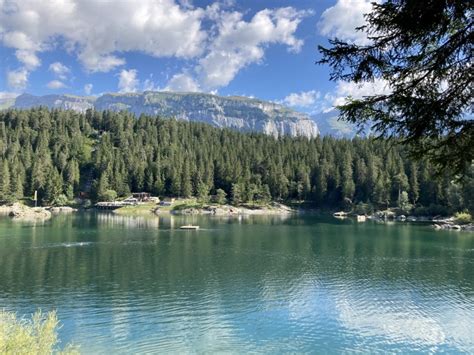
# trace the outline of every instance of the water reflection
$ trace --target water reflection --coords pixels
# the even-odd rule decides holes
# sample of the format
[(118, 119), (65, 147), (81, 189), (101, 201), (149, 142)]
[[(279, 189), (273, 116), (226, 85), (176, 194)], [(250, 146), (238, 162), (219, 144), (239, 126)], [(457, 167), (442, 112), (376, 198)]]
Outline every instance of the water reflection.
[[(236, 351), (282, 352), (343, 351), (474, 351), (474, 235), (433, 233), (429, 228), (338, 222), (308, 216), (287, 218), (255, 216), (239, 219), (227, 219), (191, 216), (127, 217), (104, 213), (96, 214), (88, 213), (75, 216), (60, 216), (41, 226), (27, 228), (0, 219), (0, 304), (25, 314), (39, 307), (46, 309), (57, 308), (64, 325), (61, 331), (62, 340), (79, 342), (86, 352), (157, 352), (195, 351), (208, 352)], [(176, 228), (187, 223), (200, 224), (200, 232), (183, 231)]]

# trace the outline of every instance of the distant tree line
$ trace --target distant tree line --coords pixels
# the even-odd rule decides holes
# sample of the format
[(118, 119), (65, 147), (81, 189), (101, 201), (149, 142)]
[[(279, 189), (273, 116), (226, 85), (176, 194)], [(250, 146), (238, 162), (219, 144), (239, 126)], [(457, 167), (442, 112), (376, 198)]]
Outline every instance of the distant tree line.
[(278, 139), (258, 133), (241, 133), (230, 130), (215, 128), (205, 124), (144, 116), (137, 118), (128, 112), (88, 111), (84, 114), (68, 111), (40, 108), (27, 110), (8, 110), (0, 113), (0, 201), (12, 201), (32, 196), (36, 189), (42, 204), (64, 204), (82, 194), (94, 200), (108, 200), (127, 195), (132, 191), (147, 191), (159, 196), (197, 197), (207, 201), (212, 194), (221, 203), (227, 200), (235, 204), (252, 202), (263, 203), (273, 200), (304, 200), (316, 207), (380, 207), (396, 206), (406, 209), (423, 206), (446, 211), (474, 210), (474, 170), (460, 182), (448, 173), (435, 179), (431, 164), (426, 161), (417, 162), (407, 159), (405, 149), (386, 140), (374, 140), (369, 138), (337, 139), (330, 137), (319, 137), (314, 139), (283, 137)]

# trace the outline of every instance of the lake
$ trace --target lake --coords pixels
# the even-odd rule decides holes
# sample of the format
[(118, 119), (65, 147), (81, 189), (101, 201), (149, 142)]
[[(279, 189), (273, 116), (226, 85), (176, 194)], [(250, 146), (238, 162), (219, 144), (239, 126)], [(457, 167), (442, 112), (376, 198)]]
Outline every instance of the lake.
[[(427, 225), (360, 223), (313, 216), (226, 218), (165, 216), (158, 218), (124, 217), (105, 213), (80, 213), (56, 217), (49, 221), (33, 225), (0, 217), (0, 307), (26, 315), (40, 308), (46, 311), (57, 309), (62, 326), (59, 332), (62, 343), (75, 342), (84, 353), (253, 352), (266, 353), (405, 352), (474, 352), (474, 233), (434, 230)], [(200, 224), (200, 231), (184, 231), (176, 228), (187, 223)]]

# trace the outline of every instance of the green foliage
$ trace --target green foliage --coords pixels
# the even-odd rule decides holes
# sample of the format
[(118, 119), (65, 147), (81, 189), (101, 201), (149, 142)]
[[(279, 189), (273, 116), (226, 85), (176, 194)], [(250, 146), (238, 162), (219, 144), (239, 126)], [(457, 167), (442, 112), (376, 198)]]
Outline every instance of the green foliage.
[(240, 205), (243, 201), (243, 194), (242, 189), (240, 184), (234, 183), (233, 185), (232, 183), (232, 188), (231, 192), (232, 198), (232, 204), (236, 205)]
[(67, 346), (63, 352), (56, 348), (59, 342), (57, 332), (59, 323), (55, 311), (44, 314), (40, 311), (36, 312), (31, 319), (18, 319), (14, 313), (4, 311), (0, 311), (0, 354), (49, 354), (53, 353), (72, 354), (78, 354), (79, 352), (71, 346)]
[(197, 189), (197, 193), (198, 201), (201, 203), (207, 203), (209, 200), (209, 187), (204, 182), (200, 182)]
[(7, 160), (4, 160), (0, 161), (0, 201), (10, 202), (12, 200), (12, 196), (10, 190), (10, 176), (9, 165)]
[(85, 114), (40, 108), (23, 111), (15, 110), (0, 112), (0, 125), (4, 148), (0, 148), (0, 198), (16, 199), (33, 194), (36, 189), (43, 204), (58, 204), (84, 193), (94, 200), (113, 200), (119, 196), (126, 196), (132, 191), (142, 191), (161, 196), (197, 197), (200, 203), (208, 203), (210, 194), (225, 196), (235, 205), (246, 203), (265, 204), (272, 200), (303, 201), (316, 207), (352, 208), (359, 203), (368, 204), (376, 208), (385, 208), (406, 203), (405, 190), (410, 202), (418, 207), (436, 205), (448, 211), (474, 208), (474, 169), (459, 182), (449, 175), (433, 178), (433, 165), (428, 161), (415, 162), (408, 158), (403, 146), (394, 146), (388, 141), (356, 138), (351, 140), (320, 137), (312, 139), (283, 137), (277, 139), (261, 134), (247, 134), (215, 128), (204, 124), (142, 116), (138, 119), (126, 112), (101, 112), (89, 111)]
[(221, 190), (220, 188), (216, 190), (216, 203), (223, 205), (224, 204), (227, 202), (227, 196), (226, 192), (222, 189)]
[(467, 224), (471, 222), (472, 221), (472, 217), (471, 214), (465, 211), (466, 212), (457, 212), (454, 216), (455, 219), (457, 223), (462, 224)]
[(62, 206), (66, 205), (70, 202), (67, 196), (63, 194), (60, 194), (53, 202), (53, 204), (58, 206)]
[(318, 47), (323, 57), (318, 63), (331, 65), (332, 69), (331, 79), (358, 83), (380, 81), (388, 86), (386, 92), (377, 92), (359, 99), (348, 99), (345, 104), (339, 107), (342, 119), (364, 126), (369, 122), (374, 130), (382, 136), (396, 137), (409, 145), (412, 156), (428, 158), (439, 172), (448, 171), (465, 174), (474, 159), (474, 122), (471, 117), (473, 92), (472, 39), (474, 34), (473, 17), (474, 6), (472, 1), (457, 1), (435, 0), (428, 1), (410, 0), (386, 0), (378, 3), (374, 2), (371, 12), (365, 15), (366, 25), (354, 30), (362, 31), (370, 40), (362, 44), (335, 39), (330, 40), (331, 48)]
[(448, 207), (439, 205), (437, 204), (431, 204), (427, 207), (418, 207), (414, 209), (413, 214), (413, 215), (418, 216), (442, 216), (446, 217), (446, 216), (450, 215), (451, 211)]
[(101, 196), (101, 200), (109, 202), (114, 201), (117, 199), (117, 193), (115, 190), (107, 189)]
[(399, 196), (398, 201), (398, 207), (405, 213), (409, 213), (411, 210), (413, 206), (410, 204), (409, 199), (408, 193), (406, 191), (402, 191)]
[(368, 215), (372, 214), (374, 210), (373, 208), (374, 207), (369, 204), (360, 202), (361, 203), (356, 204), (353, 209), (353, 213), (360, 215)]

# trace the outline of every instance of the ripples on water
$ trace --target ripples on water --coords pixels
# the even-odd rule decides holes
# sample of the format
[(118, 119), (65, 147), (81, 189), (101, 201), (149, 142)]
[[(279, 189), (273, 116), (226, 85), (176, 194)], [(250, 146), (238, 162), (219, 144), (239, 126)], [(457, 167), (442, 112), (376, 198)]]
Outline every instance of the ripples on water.
[[(85, 353), (218, 352), (433, 352), (474, 352), (474, 234), (435, 232), (426, 227), (412, 226), (361, 224), (320, 219), (315, 217), (223, 219), (201, 218), (131, 218), (105, 214), (86, 214), (75, 216), (60, 216), (47, 223), (26, 228), (5, 219), (0, 220), (0, 305), (24, 315), (40, 307), (46, 310), (57, 309), (63, 325), (60, 335), (63, 342), (74, 341)], [(203, 228), (199, 232), (174, 229), (185, 223), (197, 223)]]

